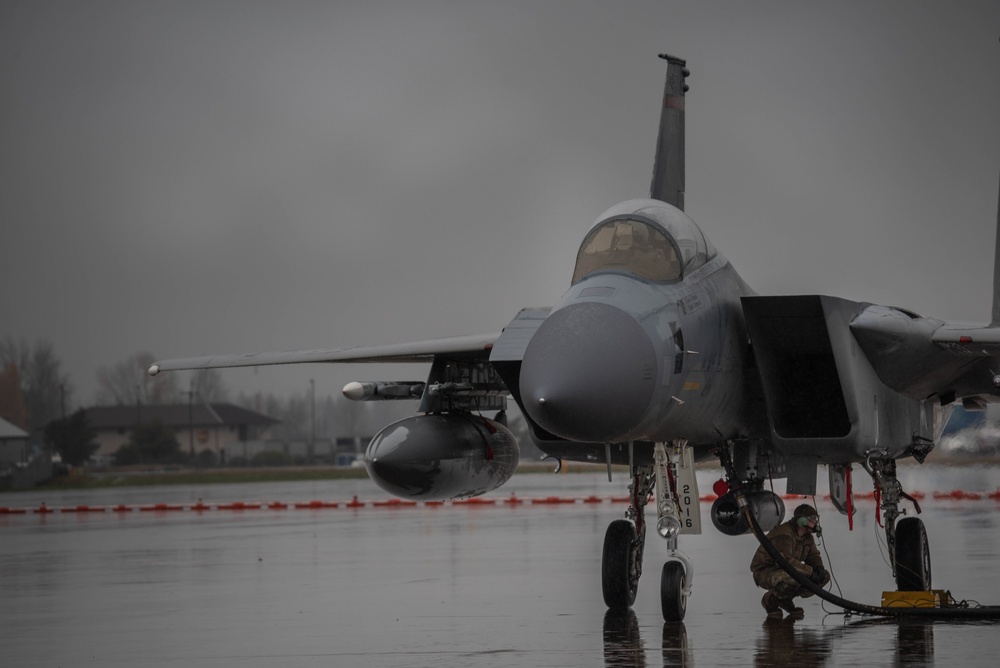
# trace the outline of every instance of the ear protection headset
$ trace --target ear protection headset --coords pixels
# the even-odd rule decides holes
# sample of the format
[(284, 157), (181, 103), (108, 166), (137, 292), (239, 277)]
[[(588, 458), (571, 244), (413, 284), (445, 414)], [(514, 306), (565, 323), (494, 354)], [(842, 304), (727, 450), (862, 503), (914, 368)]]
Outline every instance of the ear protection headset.
[[(796, 508), (795, 515), (795, 522), (796, 526), (806, 528), (817, 535), (821, 537), (822, 530), (819, 524), (819, 519), (812, 507), (805, 505)], [(815, 518), (814, 524), (813, 528), (809, 528), (810, 518)]]

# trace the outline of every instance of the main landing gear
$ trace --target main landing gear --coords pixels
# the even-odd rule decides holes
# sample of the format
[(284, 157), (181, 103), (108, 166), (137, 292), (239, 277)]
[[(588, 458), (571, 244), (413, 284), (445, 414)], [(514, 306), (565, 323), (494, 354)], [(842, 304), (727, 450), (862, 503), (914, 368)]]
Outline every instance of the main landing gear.
[[(668, 559), (661, 572), (661, 608), (665, 621), (678, 622), (684, 618), (693, 575), (690, 560), (676, 548), (678, 533), (700, 533), (699, 500), (693, 469), (691, 449), (682, 442), (667, 445), (662, 443), (655, 444), (653, 465), (630, 464), (630, 503), (623, 519), (612, 521), (605, 536), (602, 560), (602, 589), (606, 605), (613, 610), (626, 610), (634, 603), (641, 574), (646, 530), (644, 510), (655, 488), (657, 499), (657, 532), (668, 541)], [(630, 444), (630, 463), (634, 460)]]
[(929, 541), (922, 520), (916, 517), (907, 517), (900, 519), (899, 501), (903, 498), (910, 499), (919, 515), (920, 507), (916, 500), (904, 492), (896, 476), (896, 461), (886, 456), (885, 451), (874, 451), (864, 462), (864, 467), (875, 483), (876, 499), (881, 511), (889, 553), (892, 557), (892, 565), (898, 591), (930, 591), (932, 586)]

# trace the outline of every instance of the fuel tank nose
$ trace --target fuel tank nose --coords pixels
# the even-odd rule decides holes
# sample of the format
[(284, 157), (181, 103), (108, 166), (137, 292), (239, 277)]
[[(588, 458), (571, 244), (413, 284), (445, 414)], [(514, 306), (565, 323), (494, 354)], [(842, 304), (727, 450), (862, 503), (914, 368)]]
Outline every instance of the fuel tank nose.
[(648, 335), (632, 316), (616, 307), (598, 302), (581, 302), (555, 311), (543, 322), (528, 344), (522, 359), (519, 387), (526, 412), (540, 426), (551, 433), (566, 439), (581, 442), (620, 442), (637, 425), (646, 412), (652, 399), (656, 381), (656, 352)]

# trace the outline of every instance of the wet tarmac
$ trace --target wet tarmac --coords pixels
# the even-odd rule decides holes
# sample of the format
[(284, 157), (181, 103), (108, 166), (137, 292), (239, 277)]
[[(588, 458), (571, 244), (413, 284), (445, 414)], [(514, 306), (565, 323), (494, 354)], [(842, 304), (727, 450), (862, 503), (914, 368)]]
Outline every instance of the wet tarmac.
[[(0, 666), (620, 666), (799, 666), (996, 665), (1000, 623), (896, 623), (844, 615), (815, 599), (805, 600), (805, 619), (767, 624), (747, 567), (756, 545), (752, 536), (729, 538), (713, 530), (703, 503), (704, 535), (682, 538), (681, 548), (695, 561), (694, 587), (684, 624), (663, 624), (659, 606), (659, 572), (666, 546), (653, 534), (647, 538), (646, 569), (633, 613), (608, 615), (600, 593), (600, 557), (605, 526), (622, 514), (625, 505), (608, 501), (586, 504), (383, 507), (217, 511), (67, 513), (0, 515)], [(994, 491), (997, 469), (924, 470), (903, 485), (927, 493), (922, 516), (930, 534), (935, 587), (949, 589), (956, 598), (1000, 604), (1000, 503), (994, 500), (934, 500), (933, 490)], [(0, 506), (21, 507), (161, 503), (338, 500), (387, 498), (366, 480), (0, 495)], [(826, 500), (818, 500), (825, 530), (822, 549), (845, 598), (875, 604), (892, 585), (872, 502), (860, 501), (853, 533)], [(518, 475), (495, 497), (621, 495), (626, 482), (595, 475)], [(704, 491), (710, 490), (710, 476), (699, 476)]]

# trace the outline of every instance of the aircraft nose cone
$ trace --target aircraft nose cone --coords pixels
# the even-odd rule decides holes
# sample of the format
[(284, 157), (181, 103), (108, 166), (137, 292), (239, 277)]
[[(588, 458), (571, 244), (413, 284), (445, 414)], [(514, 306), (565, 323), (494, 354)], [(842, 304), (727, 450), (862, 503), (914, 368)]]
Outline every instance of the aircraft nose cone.
[(620, 309), (603, 303), (583, 302), (555, 311), (541, 325), (530, 341), (523, 356), (520, 379), (520, 390), (525, 409), (533, 420), (552, 434), (577, 442), (620, 442), (645, 414), (652, 398), (656, 380), (656, 354), (650, 338), (635, 319)]

